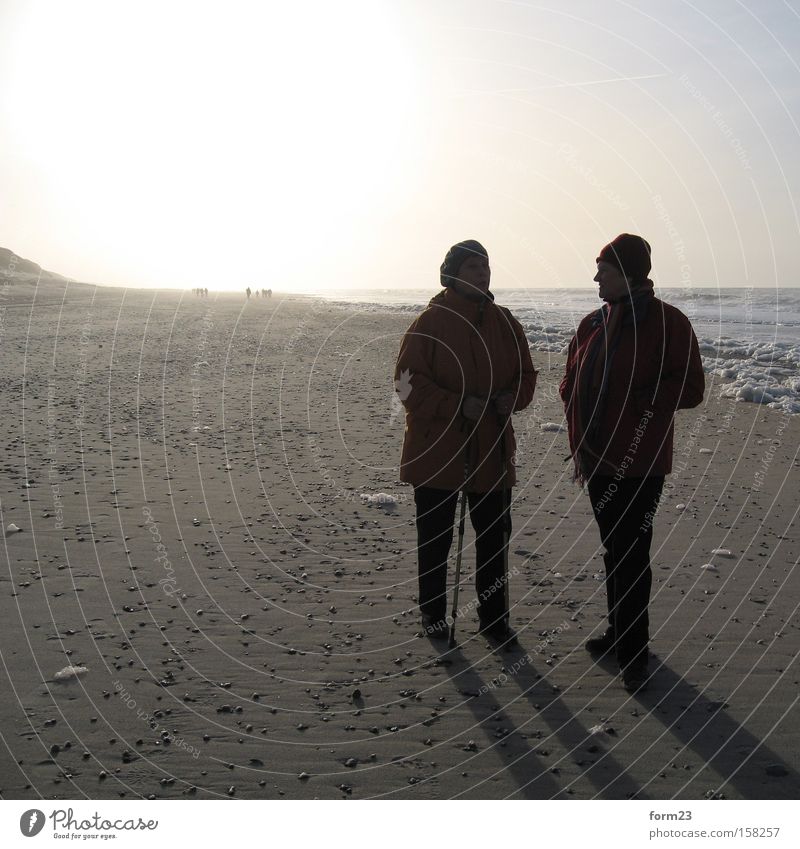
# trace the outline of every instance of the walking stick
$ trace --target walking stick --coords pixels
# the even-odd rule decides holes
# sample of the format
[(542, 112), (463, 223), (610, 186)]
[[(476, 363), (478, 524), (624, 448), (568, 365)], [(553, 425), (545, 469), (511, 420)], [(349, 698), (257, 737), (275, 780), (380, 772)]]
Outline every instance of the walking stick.
[(471, 453), (472, 431), (470, 431), (465, 447), (464, 476), (464, 482), (461, 493), (460, 502), (460, 510), (458, 534), (454, 592), (449, 639), (449, 647), (453, 648), (456, 644), (455, 631), (458, 606), (460, 583), (460, 577), (465, 527), (465, 518), (467, 494), (467, 488), (471, 472)]

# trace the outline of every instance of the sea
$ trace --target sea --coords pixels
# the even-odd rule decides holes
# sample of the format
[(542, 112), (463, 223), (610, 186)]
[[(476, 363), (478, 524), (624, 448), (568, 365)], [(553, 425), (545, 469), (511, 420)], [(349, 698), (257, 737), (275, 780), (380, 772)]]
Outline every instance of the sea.
[[(721, 396), (780, 410), (787, 414), (800, 414), (800, 287), (656, 288), (657, 296), (680, 309), (690, 318), (697, 336), (706, 373), (713, 377), (712, 386)], [(523, 326), (532, 349), (541, 353), (564, 354), (577, 325), (584, 316), (601, 305), (596, 288), (492, 289), (497, 303), (510, 309)], [(351, 306), (356, 304), (365, 310), (407, 313), (410, 319), (422, 310), (437, 290), (361, 289), (318, 293), (331, 303)]]

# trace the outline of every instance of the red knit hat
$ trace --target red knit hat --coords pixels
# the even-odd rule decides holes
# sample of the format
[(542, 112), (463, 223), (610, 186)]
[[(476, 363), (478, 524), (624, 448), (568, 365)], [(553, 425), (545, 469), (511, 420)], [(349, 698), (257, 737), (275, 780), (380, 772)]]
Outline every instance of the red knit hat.
[(601, 250), (596, 262), (606, 262), (618, 268), (624, 276), (632, 278), (633, 283), (644, 281), (647, 277), (651, 269), (651, 249), (649, 243), (640, 236), (623, 233), (618, 236)]

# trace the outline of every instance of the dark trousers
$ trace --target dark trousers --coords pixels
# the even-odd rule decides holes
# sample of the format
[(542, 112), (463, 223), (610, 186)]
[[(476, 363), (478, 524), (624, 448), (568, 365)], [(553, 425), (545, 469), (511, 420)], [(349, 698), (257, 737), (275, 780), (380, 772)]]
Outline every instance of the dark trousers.
[[(419, 605), (422, 613), (440, 619), (445, 619), (447, 614), (447, 561), (454, 534), (454, 519), (460, 493), (426, 487), (416, 487), (415, 494), (419, 574)], [(478, 612), (481, 623), (489, 625), (507, 620), (507, 580), (504, 551), (503, 515), (504, 499), (501, 491), (486, 493), (468, 493), (470, 519), (476, 534), (476, 589), (478, 597)], [(510, 517), (507, 529), (510, 537)]]
[(615, 480), (612, 476), (595, 476), (588, 482), (588, 491), (605, 550), (604, 555), (609, 626), (615, 637), (617, 658), (621, 667), (640, 662), (646, 663), (649, 634), (648, 608), (652, 581), (650, 554), (653, 521), (664, 482), (664, 476)]

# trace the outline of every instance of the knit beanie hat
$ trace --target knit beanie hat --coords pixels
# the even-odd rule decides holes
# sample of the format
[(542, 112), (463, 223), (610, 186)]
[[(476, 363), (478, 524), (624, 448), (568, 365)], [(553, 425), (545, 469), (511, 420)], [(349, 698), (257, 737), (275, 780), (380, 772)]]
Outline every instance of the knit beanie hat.
[(651, 249), (649, 243), (640, 236), (623, 233), (618, 236), (601, 250), (596, 262), (605, 262), (618, 268), (624, 276), (631, 278), (634, 284), (646, 280), (651, 269)]
[(449, 249), (440, 268), (440, 279), (441, 285), (446, 287), (450, 285), (457, 276), (462, 264), (473, 255), (479, 255), (488, 258), (488, 254), (486, 250), (480, 243), (475, 240), (470, 239), (458, 243)]

